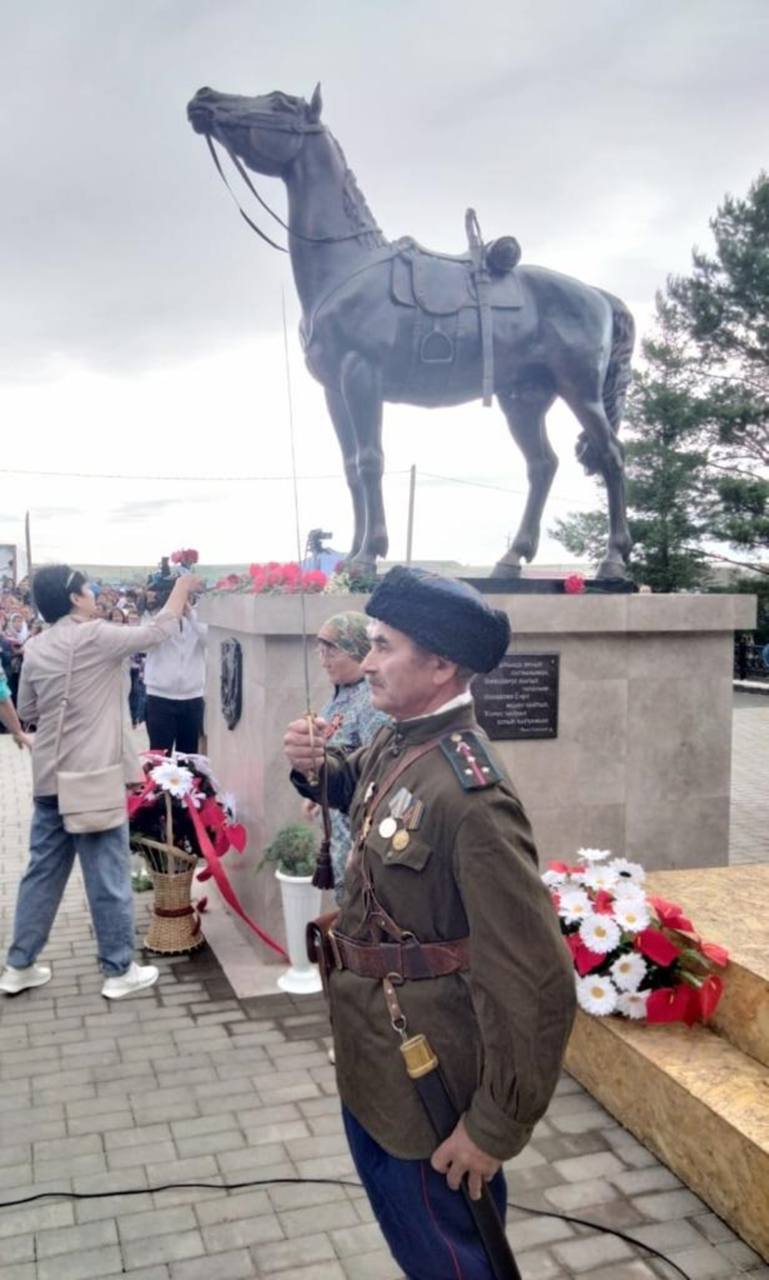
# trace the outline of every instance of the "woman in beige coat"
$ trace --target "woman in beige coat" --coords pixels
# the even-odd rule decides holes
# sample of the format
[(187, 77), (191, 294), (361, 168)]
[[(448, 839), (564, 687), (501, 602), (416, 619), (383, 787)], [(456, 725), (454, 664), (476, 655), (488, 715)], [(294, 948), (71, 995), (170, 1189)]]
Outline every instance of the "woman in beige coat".
[[(12, 944), (0, 982), (0, 989), (9, 995), (50, 981), (51, 969), (36, 962), (47, 940), (78, 852), (104, 980), (102, 995), (115, 999), (152, 985), (159, 975), (155, 966), (139, 966), (134, 960), (134, 924), (127, 820), (114, 829), (75, 836), (66, 831), (58, 808), (57, 771), (89, 772), (122, 762), (126, 785), (140, 780), (141, 773), (128, 726), (123, 663), (133, 653), (160, 645), (179, 623), (191, 592), (202, 585), (195, 575), (183, 575), (175, 585), (164, 610), (143, 627), (117, 627), (98, 616), (94, 596), (82, 573), (63, 564), (40, 568), (32, 584), (36, 603), (49, 628), (26, 643), (17, 710), (22, 721), (37, 726), (32, 755), (34, 803), (29, 862), (19, 887)], [(61, 717), (70, 664), (69, 691)]]

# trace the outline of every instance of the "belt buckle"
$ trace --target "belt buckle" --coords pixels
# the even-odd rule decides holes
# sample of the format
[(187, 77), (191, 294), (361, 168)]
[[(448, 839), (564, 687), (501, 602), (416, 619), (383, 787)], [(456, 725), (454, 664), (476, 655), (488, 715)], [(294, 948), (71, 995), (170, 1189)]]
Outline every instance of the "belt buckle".
[(328, 940), (335, 968), (339, 971), (343, 970), (344, 966), (337, 939), (333, 928), (330, 928), (327, 933)]

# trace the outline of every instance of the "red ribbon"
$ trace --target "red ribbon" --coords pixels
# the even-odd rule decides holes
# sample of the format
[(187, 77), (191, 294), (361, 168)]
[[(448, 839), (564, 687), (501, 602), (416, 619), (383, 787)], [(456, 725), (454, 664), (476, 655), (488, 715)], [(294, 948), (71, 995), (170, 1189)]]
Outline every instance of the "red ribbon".
[(223, 898), (233, 910), (259, 938), (285, 960), (289, 958), (283, 947), (261, 928), (245, 911), (240, 903), (216, 852), (199, 814), (188, 794), (183, 799), (197, 836), (200, 851), (206, 861), (209, 874), (213, 877)]

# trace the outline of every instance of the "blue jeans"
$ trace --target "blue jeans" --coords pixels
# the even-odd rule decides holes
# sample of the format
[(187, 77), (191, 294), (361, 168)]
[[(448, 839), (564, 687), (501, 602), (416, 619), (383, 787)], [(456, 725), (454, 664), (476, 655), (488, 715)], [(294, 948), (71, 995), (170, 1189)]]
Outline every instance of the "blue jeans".
[(106, 976), (119, 976), (129, 970), (134, 952), (134, 918), (130, 866), (130, 853), (127, 822), (115, 829), (98, 833), (74, 836), (65, 831), (55, 796), (35, 798), (31, 830), (29, 862), (19, 887), (15, 916), (13, 941), (6, 962), (16, 968), (24, 968), (34, 963), (46, 944), (78, 852), (96, 940), (100, 967)]
[[(389, 1155), (358, 1122), (347, 1108), (343, 1106), (343, 1120), (353, 1160), (378, 1222), (392, 1253), (408, 1280), (492, 1280), (492, 1271), (473, 1220), (461, 1193), (450, 1190), (445, 1176), (434, 1171), (429, 1160), (404, 1160)], [(503, 1221), (506, 1213), (506, 1183), (501, 1169), (488, 1185)]]

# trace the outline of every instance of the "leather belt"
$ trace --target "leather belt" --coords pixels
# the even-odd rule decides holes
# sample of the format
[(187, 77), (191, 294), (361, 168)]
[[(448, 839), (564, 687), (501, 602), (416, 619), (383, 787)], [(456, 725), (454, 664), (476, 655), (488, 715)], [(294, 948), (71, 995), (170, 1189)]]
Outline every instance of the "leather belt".
[(338, 933), (331, 927), (324, 935), (329, 969), (347, 969), (361, 976), (380, 980), (386, 977), (404, 980), (417, 980), (437, 977), (468, 970), (470, 966), (469, 937), (443, 942), (421, 943), (415, 938), (407, 938), (400, 942), (364, 943)]

